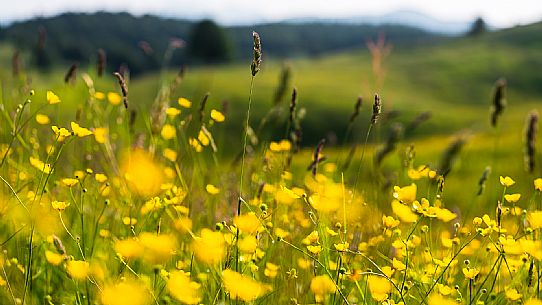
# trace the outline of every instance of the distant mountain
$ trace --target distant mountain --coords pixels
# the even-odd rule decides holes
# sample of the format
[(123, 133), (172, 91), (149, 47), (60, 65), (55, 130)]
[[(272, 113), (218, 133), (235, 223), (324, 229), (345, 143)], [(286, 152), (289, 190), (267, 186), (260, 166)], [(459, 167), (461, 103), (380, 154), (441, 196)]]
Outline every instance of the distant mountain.
[[(84, 64), (94, 62), (99, 47), (107, 52), (108, 67), (115, 70), (122, 64), (127, 65), (134, 74), (159, 68), (163, 62), (163, 56), (172, 39), (182, 39), (189, 45), (191, 41), (192, 29), (197, 22), (177, 19), (166, 19), (155, 16), (147, 15), (136, 17), (127, 13), (112, 13), (100, 12), (90, 14), (82, 13), (69, 13), (47, 18), (37, 18), (26, 21), (14, 23), (0, 30), (0, 40), (13, 44), (19, 49), (35, 55), (38, 44), (38, 31), (46, 33), (44, 50), (39, 55), (41, 60), (53, 63), (65, 63), (77, 62)], [(382, 33), (386, 35), (386, 39), (396, 46), (409, 46), (437, 39), (442, 36), (416, 28), (400, 25), (385, 25), (363, 24), (359, 22), (287, 22), (263, 24), (251, 26), (231, 26), (226, 28), (225, 32), (230, 42), (234, 60), (252, 56), (252, 42), (251, 33), (254, 29), (261, 34), (265, 56), (282, 58), (300, 56), (314, 56), (364, 46), (369, 39), (375, 38)], [(182, 49), (174, 52), (171, 61), (171, 65), (194, 62), (188, 53)]]
[(381, 15), (365, 15), (355, 16), (337, 19), (321, 18), (299, 18), (284, 20), (288, 23), (299, 24), (310, 22), (325, 23), (346, 23), (353, 24), (374, 25), (378, 26), (385, 25), (398, 25), (416, 28), (433, 33), (449, 35), (460, 35), (468, 31), (472, 21), (458, 22), (446, 21), (440, 20), (418, 12), (405, 10), (401, 10)]

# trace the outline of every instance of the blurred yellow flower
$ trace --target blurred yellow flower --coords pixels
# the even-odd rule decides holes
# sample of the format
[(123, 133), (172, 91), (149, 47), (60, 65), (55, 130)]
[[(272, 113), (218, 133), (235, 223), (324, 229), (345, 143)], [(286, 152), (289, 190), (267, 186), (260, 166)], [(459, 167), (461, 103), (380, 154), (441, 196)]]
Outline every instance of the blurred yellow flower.
[(108, 179), (108, 177), (104, 174), (100, 173), (96, 173), (95, 176), (95, 180), (100, 183), (103, 183), (107, 181)]
[(392, 203), (392, 210), (397, 217), (402, 221), (400, 222), (409, 223), (417, 222), (418, 216), (413, 212), (411, 207), (401, 203), (397, 200), (393, 200)]
[(51, 264), (57, 266), (61, 264), (64, 261), (65, 257), (66, 256), (47, 250), (46, 249), (45, 254), (46, 260)]
[(121, 240), (117, 240), (115, 243), (114, 248), (116, 252), (117, 253), (122, 257), (126, 259), (131, 259), (140, 256), (143, 251), (143, 248), (137, 240), (132, 238), (128, 238), (128, 239)]
[(66, 265), (66, 269), (70, 277), (76, 280), (84, 280), (88, 277), (90, 267), (88, 262), (84, 261), (74, 260), (70, 260), (72, 261), (68, 261)]
[(46, 97), (48, 104), (56, 104), (61, 102), (59, 98), (56, 94), (51, 91), (47, 91), (46, 93)]
[(465, 277), (466, 278), (471, 280), (475, 279), (475, 277), (479, 274), (479, 270), (478, 270), (475, 268), (465, 267), (467, 268), (463, 268), (462, 271)]
[(186, 108), (190, 108), (192, 104), (189, 100), (183, 97), (182, 97), (178, 99), (178, 104), (182, 107)]
[(191, 281), (189, 274), (182, 271), (174, 271), (169, 274), (169, 278), (167, 282), (167, 289), (170, 295), (179, 301), (185, 304), (191, 305), (200, 303), (202, 299), (199, 290), (201, 285), (199, 283)]
[(542, 191), (542, 178), (539, 178), (535, 179), (533, 183), (534, 183), (535, 190), (540, 191)]
[(516, 301), (522, 298), (522, 294), (518, 293), (518, 291), (517, 290), (513, 288), (508, 288), (510, 289), (506, 289), (505, 294), (506, 298), (511, 301)]
[(310, 285), (310, 290), (314, 293), (315, 297), (317, 303), (322, 303), (327, 295), (331, 294), (336, 292), (336, 287), (334, 281), (326, 275), (320, 275), (312, 278)]
[(79, 183), (79, 181), (78, 179), (70, 178), (65, 178), (61, 180), (64, 185), (68, 187), (71, 187)]
[(66, 209), (70, 204), (62, 201), (52, 201), (51, 204), (53, 208), (54, 209), (58, 211), (62, 211)]
[(37, 123), (43, 125), (49, 124), (50, 123), (50, 119), (47, 115), (38, 113), (35, 118)]
[(515, 184), (515, 181), (507, 175), (506, 177), (500, 176), (500, 181), (501, 185), (506, 186), (504, 187), (509, 187)]
[(225, 120), (225, 116), (219, 111), (214, 109), (212, 109), (210, 115), (212, 119), (216, 122), (223, 122)]
[(200, 130), (198, 135), (198, 139), (202, 146), (208, 146), (210, 144), (210, 140), (208, 136), (207, 136), (203, 130)]
[(215, 232), (208, 229), (203, 229), (201, 232), (201, 237), (195, 237), (192, 246), (196, 257), (199, 261), (209, 265), (213, 265), (218, 263), (222, 261), (226, 253), (225, 250), (225, 242), (223, 234), (219, 232)]
[(249, 234), (252, 234), (257, 232), (261, 225), (259, 218), (256, 216), (254, 212), (251, 212), (237, 216), (234, 217), (233, 221), (236, 226), (241, 232)]
[(533, 299), (530, 299), (524, 302), (523, 305), (542, 305), (542, 301), (541, 300), (532, 298)]
[(173, 119), (174, 118), (181, 113), (181, 110), (173, 107), (170, 107), (166, 109), (166, 113), (169, 117)]
[(394, 190), (393, 196), (397, 199), (403, 203), (408, 204), (410, 204), (416, 200), (417, 187), (416, 184), (412, 183), (411, 185), (402, 187), (396, 186), (395, 185)]
[(88, 136), (93, 134), (93, 132), (86, 128), (80, 127), (80, 125), (74, 122), (71, 122), (71, 128), (74, 134), (79, 137), (83, 137)]
[(255, 300), (272, 289), (269, 286), (261, 284), (249, 277), (238, 273), (229, 269), (225, 269), (222, 273), (223, 282), (225, 291), (230, 294), (231, 299), (240, 299), (246, 302), (250, 302)]
[(146, 305), (150, 304), (151, 300), (147, 287), (143, 283), (137, 282), (133, 280), (125, 280), (120, 282), (113, 284), (106, 285), (101, 293), (101, 299), (102, 305)]
[(518, 201), (521, 197), (521, 194), (515, 193), (517, 194), (508, 194), (504, 195), (504, 199), (508, 202), (510, 203), (514, 203)]
[(170, 140), (176, 137), (176, 131), (175, 127), (169, 124), (165, 124), (162, 128), (161, 133), (162, 138), (166, 140)]
[(136, 148), (124, 154), (121, 158), (121, 172), (126, 180), (129, 188), (134, 193), (145, 198), (149, 198), (160, 192), (163, 179), (162, 171), (159, 165), (155, 163), (151, 154), (142, 149)]
[(220, 191), (220, 189), (215, 186), (211, 184), (207, 184), (206, 186), (206, 190), (209, 194), (214, 195), (218, 194)]
[(177, 158), (177, 154), (178, 155), (176, 151), (169, 148), (165, 148), (163, 151), (162, 155), (167, 159), (172, 162), (175, 162)]
[(96, 129), (95, 127), (93, 132), (95, 137), (96, 142), (103, 144), (105, 143), (108, 135), (108, 128), (101, 127), (97, 127)]
[(110, 104), (113, 105), (119, 105), (122, 101), (122, 96), (119, 94), (115, 92), (108, 92), (107, 94), (107, 98)]
[(454, 300), (449, 298), (445, 298), (445, 297), (438, 293), (432, 293), (428, 300), (428, 305), (457, 305), (458, 303)]
[(527, 219), (531, 228), (533, 229), (537, 229), (542, 228), (542, 211), (534, 211), (529, 213), (528, 212)]
[(266, 263), (266, 269), (265, 267), (264, 274), (265, 276), (270, 278), (274, 278), (277, 276), (279, 268), (280, 268), (279, 266), (269, 262)]
[(104, 93), (99, 91), (96, 91), (94, 94), (94, 98), (100, 100), (104, 100), (105, 98), (106, 97)]
[(387, 299), (390, 292), (391, 292), (392, 286), (388, 280), (384, 276), (369, 275), (367, 280), (370, 292), (373, 299), (379, 302), (383, 302)]
[(52, 166), (49, 164), (47, 164), (36, 158), (32, 157), (30, 157), (30, 164), (34, 167), (46, 174), (50, 174), (52, 170)]
[(148, 232), (144, 232), (139, 235), (139, 241), (143, 248), (143, 259), (148, 262), (154, 264), (158, 264), (163, 263), (172, 257), (175, 253), (176, 246), (176, 242), (175, 238), (171, 235), (167, 234), (157, 234)]

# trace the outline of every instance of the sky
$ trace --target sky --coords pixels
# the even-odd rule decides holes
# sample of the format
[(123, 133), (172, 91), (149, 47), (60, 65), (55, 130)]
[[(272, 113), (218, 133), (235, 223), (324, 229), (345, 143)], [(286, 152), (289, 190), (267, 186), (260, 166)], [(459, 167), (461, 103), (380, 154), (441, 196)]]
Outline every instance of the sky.
[(540, 0), (456, 0), (452, 1), (438, 0), (151, 0), (36, 0), (0, 0), (2, 4), (0, 11), (0, 24), (7, 24), (14, 21), (27, 19), (37, 16), (50, 16), (69, 11), (74, 12), (92, 12), (100, 10), (105, 10), (114, 12), (127, 11), (135, 15), (152, 14), (170, 17), (192, 19), (211, 18), (225, 25), (275, 21), (297, 18), (326, 18), (337, 19), (358, 16), (376, 16), (399, 11), (414, 11), (430, 16), (444, 22), (468, 22), (481, 15), (490, 25), (497, 27), (506, 27), (534, 22), (542, 20), (542, 4)]

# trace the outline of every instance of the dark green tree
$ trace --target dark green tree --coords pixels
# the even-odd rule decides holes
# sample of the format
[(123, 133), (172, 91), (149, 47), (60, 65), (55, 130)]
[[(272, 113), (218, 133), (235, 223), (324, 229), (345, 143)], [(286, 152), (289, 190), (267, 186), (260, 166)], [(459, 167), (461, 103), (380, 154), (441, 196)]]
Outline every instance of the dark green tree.
[(230, 44), (224, 31), (224, 30), (211, 20), (202, 20), (194, 26), (188, 46), (191, 58), (197, 61), (208, 63), (219, 63), (229, 61), (231, 58), (231, 51)]
[(479, 17), (472, 23), (471, 27), (467, 33), (467, 36), (469, 36), (473, 37), (478, 36), (486, 32), (487, 32), (487, 25), (484, 20), (480, 17)]

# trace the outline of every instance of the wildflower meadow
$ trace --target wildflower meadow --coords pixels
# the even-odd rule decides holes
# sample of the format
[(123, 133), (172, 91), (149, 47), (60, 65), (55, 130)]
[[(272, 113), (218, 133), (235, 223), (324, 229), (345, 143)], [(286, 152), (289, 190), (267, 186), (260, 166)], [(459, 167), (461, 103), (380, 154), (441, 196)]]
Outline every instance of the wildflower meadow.
[[(266, 115), (254, 116), (254, 110), (264, 107), (255, 96), (260, 75), (265, 69), (265, 37), (253, 32), (253, 60), (244, 65), (243, 75), (251, 84), (244, 89), (243, 119), (234, 119), (210, 93), (196, 97), (183, 93), (183, 83), (191, 77), (190, 70), (161, 74), (152, 107), (137, 104), (129, 73), (106, 74), (98, 68), (69, 68), (61, 91), (48, 87), (47, 82), (29, 82), (29, 73), (3, 77), (0, 105), (0, 304), (86, 305), (221, 304), (414, 304), (419, 305), (542, 304), (540, 263), (542, 259), (542, 180), (539, 176), (536, 146), (538, 112), (528, 112), (522, 132), (513, 135), (524, 160), (518, 164), (498, 157), (508, 148), (506, 117), (508, 82), (498, 76), (487, 102), (491, 112), (475, 113), (488, 129), (485, 140), (465, 130), (450, 140), (441, 136), (419, 147), (401, 139), (428, 118), (426, 113), (406, 127), (392, 123), (386, 130), (380, 126), (390, 118), (386, 93), (379, 92), (355, 99), (344, 135), (339, 133), (340, 146), (331, 146), (327, 137), (311, 145), (303, 144), (304, 124), (312, 112), (302, 104), (302, 93), (296, 89), (286, 92), (286, 101), (272, 105)], [(464, 161), (461, 150), (472, 141), (486, 152), (473, 161)], [(468, 176), (455, 168), (462, 163), (475, 170)], [(433, 146), (443, 147), (442, 155), (424, 155)], [(225, 122), (237, 126), (238, 133), (226, 133)]]

